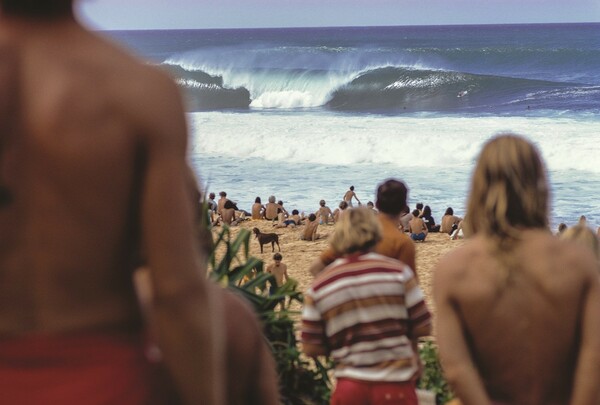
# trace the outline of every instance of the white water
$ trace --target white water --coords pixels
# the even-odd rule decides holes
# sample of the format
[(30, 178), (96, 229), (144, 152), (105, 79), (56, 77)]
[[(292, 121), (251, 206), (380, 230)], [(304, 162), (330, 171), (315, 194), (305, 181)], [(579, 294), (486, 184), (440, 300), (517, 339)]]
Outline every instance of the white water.
[(600, 122), (594, 119), (505, 117), (462, 118), (458, 117), (354, 116), (319, 113), (237, 113), (208, 112), (188, 114), (192, 137), (190, 151), (194, 166), (211, 191), (225, 191), (246, 210), (258, 195), (264, 200), (273, 193), (289, 207), (309, 212), (316, 209), (319, 199), (325, 198), (330, 206), (335, 207), (349, 186), (355, 184), (360, 200), (373, 200), (377, 183), (388, 177), (397, 177), (406, 181), (411, 191), (409, 197), (413, 206), (418, 200), (430, 205), (437, 220), (448, 205), (460, 213), (464, 213), (465, 198), (468, 191), (470, 173), (482, 143), (497, 133), (510, 131), (527, 136), (538, 146), (546, 163), (553, 188), (552, 223), (564, 222), (573, 223), (584, 214), (593, 225), (600, 225), (600, 200), (597, 196), (600, 185)]

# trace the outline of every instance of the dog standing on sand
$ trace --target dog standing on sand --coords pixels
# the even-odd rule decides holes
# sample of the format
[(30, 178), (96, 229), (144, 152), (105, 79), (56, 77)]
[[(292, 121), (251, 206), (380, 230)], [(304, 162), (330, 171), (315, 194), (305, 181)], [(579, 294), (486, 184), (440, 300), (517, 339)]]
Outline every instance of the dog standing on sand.
[(274, 247), (276, 243), (279, 251), (281, 251), (279, 243), (279, 235), (274, 233), (262, 233), (256, 226), (253, 230), (254, 234), (260, 245), (261, 253), (263, 253), (263, 245), (266, 244), (271, 243), (272, 247), (272, 251), (274, 252)]

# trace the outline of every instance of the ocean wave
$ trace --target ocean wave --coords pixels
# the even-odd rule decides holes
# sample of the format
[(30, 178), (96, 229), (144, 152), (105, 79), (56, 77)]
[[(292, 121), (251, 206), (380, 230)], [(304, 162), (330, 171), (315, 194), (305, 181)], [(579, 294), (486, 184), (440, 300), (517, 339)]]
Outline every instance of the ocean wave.
[(358, 71), (329, 71), (314, 69), (283, 69), (279, 68), (241, 69), (203, 68), (206, 70), (191, 70), (174, 64), (164, 64), (185, 90), (191, 111), (234, 108), (269, 109), (300, 109), (321, 107), (337, 111), (399, 113), (420, 111), (443, 112), (467, 111), (471, 112), (486, 111), (491, 108), (508, 109), (516, 106), (520, 112), (524, 109), (553, 108), (548, 99), (561, 100), (559, 108), (565, 108), (565, 100), (571, 100), (571, 104), (579, 109), (592, 108), (598, 103), (593, 100), (597, 94), (597, 87), (540, 80), (516, 78), (493, 75), (484, 75), (453, 71), (388, 65), (371, 67)]

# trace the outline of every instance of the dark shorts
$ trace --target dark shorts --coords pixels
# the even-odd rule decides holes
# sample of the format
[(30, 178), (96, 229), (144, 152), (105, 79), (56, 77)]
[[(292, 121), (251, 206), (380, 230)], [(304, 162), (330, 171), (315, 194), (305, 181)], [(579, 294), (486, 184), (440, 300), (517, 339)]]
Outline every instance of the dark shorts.
[(287, 220), (282, 223), (287, 226), (291, 224), (297, 225), (296, 224), (294, 220)]

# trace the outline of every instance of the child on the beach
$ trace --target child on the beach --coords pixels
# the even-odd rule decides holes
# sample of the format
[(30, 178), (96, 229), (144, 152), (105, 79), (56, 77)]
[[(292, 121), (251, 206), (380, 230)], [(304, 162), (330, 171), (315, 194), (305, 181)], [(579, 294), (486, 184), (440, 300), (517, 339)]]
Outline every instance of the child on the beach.
[(279, 253), (275, 253), (273, 257), (274, 262), (268, 266), (266, 270), (268, 273), (273, 275), (275, 282), (270, 284), (269, 294), (272, 295), (276, 292), (277, 288), (283, 285), (289, 278), (287, 271), (287, 267), (282, 261), (282, 255)]

